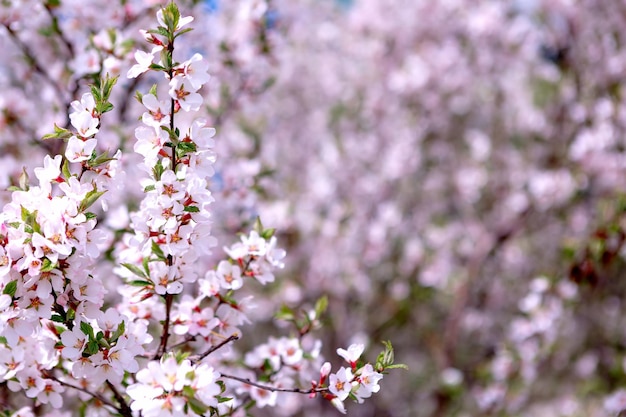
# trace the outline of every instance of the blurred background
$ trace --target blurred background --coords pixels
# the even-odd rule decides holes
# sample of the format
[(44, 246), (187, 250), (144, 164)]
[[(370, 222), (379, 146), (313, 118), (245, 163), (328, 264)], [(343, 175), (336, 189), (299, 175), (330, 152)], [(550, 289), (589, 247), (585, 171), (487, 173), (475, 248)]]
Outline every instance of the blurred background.
[[(229, 245), (260, 216), (265, 226), (276, 228), (280, 244), (287, 250), (286, 267), (258, 301), (260, 318), (269, 329), (248, 334), (241, 346), (264, 342), (267, 335), (289, 333), (271, 317), (281, 304), (309, 307), (322, 295), (329, 296), (329, 309), (319, 332), (326, 358), (338, 364), (335, 348), (365, 342), (367, 355), (373, 361), (387, 339), (396, 348), (396, 360), (410, 367), (384, 376), (379, 393), (362, 405), (348, 404), (348, 414), (368, 417), (529, 416), (617, 416), (626, 406), (625, 251), (626, 97), (626, 3), (618, 0), (242, 0), (178, 1), (181, 10), (194, 16), (193, 30), (176, 45), (180, 62), (199, 51), (209, 61), (212, 80), (202, 91), (207, 103), (202, 114), (216, 130), (217, 171), (211, 186), (216, 199), (214, 233), (222, 246)], [(93, 78), (108, 73), (122, 75), (114, 94), (115, 113), (105, 115), (99, 146), (103, 149), (122, 148), (127, 178), (135, 178), (140, 157), (132, 155), (134, 129), (142, 112), (132, 98), (136, 89), (146, 90), (160, 79), (127, 80), (124, 75), (134, 62), (132, 47), (147, 48), (137, 29), (151, 27), (159, 1), (27, 0), (0, 3), (0, 189), (16, 184), (23, 167), (30, 175), (46, 153), (59, 151), (62, 143), (40, 141), (55, 123), (66, 126), (69, 103), (80, 97)], [(315, 416), (336, 414), (328, 404), (286, 394), (280, 408), (260, 410), (259, 415)], [(135, 208), (142, 189), (129, 186), (100, 220), (113, 231), (126, 227), (128, 210)], [(7, 202), (11, 193), (2, 191), (0, 198)]]

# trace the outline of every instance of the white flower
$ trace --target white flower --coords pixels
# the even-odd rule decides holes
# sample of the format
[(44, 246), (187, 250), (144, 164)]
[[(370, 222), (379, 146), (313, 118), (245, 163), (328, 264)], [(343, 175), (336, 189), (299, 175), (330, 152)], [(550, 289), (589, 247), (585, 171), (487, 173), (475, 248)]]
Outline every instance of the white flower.
[(61, 352), (62, 356), (70, 360), (74, 360), (78, 359), (81, 354), (86, 343), (86, 336), (76, 325), (71, 331), (69, 330), (64, 331), (61, 335), (61, 341), (63, 345), (63, 348)]
[(243, 281), (241, 275), (241, 269), (236, 265), (230, 263), (230, 262), (222, 260), (218, 265), (216, 273), (219, 280), (222, 288), (236, 290), (242, 287)]
[(85, 161), (90, 159), (91, 155), (97, 144), (97, 139), (89, 139), (84, 141), (73, 135), (69, 140), (67, 146), (65, 154), (66, 158), (71, 162), (78, 162)]
[(173, 99), (177, 101), (182, 109), (187, 112), (192, 111), (198, 111), (203, 101), (202, 96), (196, 92), (198, 90), (183, 76), (175, 76), (170, 82), (169, 96)]
[(167, 103), (160, 101), (152, 94), (147, 94), (143, 96), (142, 101), (143, 104), (149, 111), (142, 114), (142, 123), (160, 130), (160, 126), (169, 124), (170, 120), (170, 115), (163, 110), (168, 108)]
[(374, 371), (372, 364), (367, 364), (360, 370), (360, 374), (358, 380), (360, 384), (355, 394), (361, 403), (363, 398), (369, 398), (372, 393), (376, 393), (380, 390), (380, 386), (378, 385), (378, 381), (383, 378), (383, 374)]
[(154, 59), (154, 55), (158, 52), (164, 48), (161, 46), (155, 46), (151, 52), (137, 51), (135, 52), (134, 56), (137, 63), (131, 67), (127, 73), (127, 78), (135, 78), (148, 70)]
[(352, 384), (353, 376), (351, 371), (349, 368), (341, 367), (338, 372), (330, 375), (329, 380), (329, 388), (330, 392), (342, 401), (346, 399), (350, 393), (352, 389)]
[(210, 76), (207, 72), (208, 68), (208, 64), (206, 60), (203, 59), (202, 55), (196, 53), (187, 61), (182, 64), (184, 68), (184, 73), (187, 78), (193, 87), (197, 90), (202, 87), (202, 85), (209, 81)]
[(337, 354), (343, 358), (349, 363), (354, 366), (362, 354), (364, 350), (364, 344), (351, 344), (347, 350), (341, 348), (337, 349)]

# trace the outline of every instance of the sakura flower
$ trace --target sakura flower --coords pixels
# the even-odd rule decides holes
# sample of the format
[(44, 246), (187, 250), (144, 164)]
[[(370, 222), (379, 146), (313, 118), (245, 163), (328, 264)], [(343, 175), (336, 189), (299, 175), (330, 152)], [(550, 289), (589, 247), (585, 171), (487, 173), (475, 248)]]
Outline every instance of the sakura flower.
[(241, 275), (241, 269), (236, 265), (231, 264), (227, 261), (221, 261), (218, 265), (216, 273), (219, 280), (222, 288), (236, 290), (242, 287), (243, 281)]
[(340, 413), (345, 414), (346, 414), (346, 410), (343, 401), (338, 398), (335, 398), (331, 400), (331, 403)]
[(161, 46), (155, 46), (150, 52), (140, 51), (136, 51), (134, 55), (135, 59), (138, 62), (130, 68), (127, 73), (127, 78), (135, 78), (148, 70), (154, 59), (154, 55), (158, 52), (164, 48)]
[(170, 82), (169, 94), (171, 98), (177, 101), (182, 109), (187, 112), (192, 111), (197, 111), (202, 104), (203, 100), (201, 95), (196, 92), (197, 90), (184, 76), (175, 76)]
[(207, 72), (208, 68), (208, 62), (203, 59), (202, 55), (196, 53), (187, 61), (183, 63), (184, 70), (184, 74), (191, 84), (194, 89), (197, 90), (210, 80), (210, 76)]
[(134, 146), (134, 151), (144, 156), (145, 163), (150, 166), (153, 166), (157, 161), (157, 155), (162, 150), (164, 145), (168, 141), (168, 136), (166, 132), (160, 129), (150, 128), (145, 126), (141, 126), (135, 129), (135, 137), (138, 139)]
[(160, 126), (169, 124), (170, 120), (170, 116), (167, 112), (168, 106), (164, 101), (159, 101), (153, 94), (147, 94), (143, 96), (142, 101), (143, 105), (148, 109), (148, 112), (144, 112), (142, 116), (142, 123), (160, 130)]
[(61, 173), (61, 169), (60, 168), (62, 160), (62, 155), (56, 155), (53, 160), (48, 154), (44, 158), (44, 167), (35, 167), (34, 172), (39, 181), (41, 187), (49, 186), (50, 182), (58, 179)]
[(79, 162), (89, 160), (97, 144), (96, 139), (89, 139), (84, 141), (73, 135), (69, 140), (67, 146), (65, 154), (66, 158), (71, 162)]
[(337, 349), (337, 354), (343, 358), (349, 363), (350, 363), (353, 368), (358, 360), (362, 354), (364, 350), (364, 344), (351, 344), (347, 350), (341, 348)]
[(329, 388), (330, 392), (342, 401), (346, 399), (350, 393), (352, 389), (352, 385), (353, 375), (349, 368), (341, 367), (337, 372), (329, 376)]
[(200, 148), (204, 149), (211, 148), (215, 146), (215, 141), (212, 139), (216, 132), (214, 128), (210, 127), (206, 127), (206, 120), (195, 120), (192, 124), (189, 131), (188, 138), (196, 144)]
[(61, 335), (61, 343), (63, 344), (63, 348), (61, 351), (62, 356), (70, 360), (77, 360), (82, 353), (83, 349), (86, 346), (87, 336), (76, 326), (71, 330), (64, 331)]
[(84, 93), (81, 97), (80, 101), (78, 100), (72, 101), (71, 106), (73, 110), (72, 114), (70, 115), (70, 119), (81, 113), (86, 112), (90, 114), (93, 114), (96, 105), (95, 100), (92, 94), (88, 92), (89, 93)]
[(363, 398), (369, 398), (372, 393), (376, 393), (381, 389), (377, 382), (383, 378), (383, 374), (374, 371), (372, 364), (367, 364), (360, 370), (360, 374), (358, 378), (359, 384), (360, 384), (355, 394), (360, 403)]
[(65, 390), (63, 386), (59, 383), (57, 381), (46, 379), (45, 384), (42, 390), (38, 393), (37, 398), (39, 401), (45, 404), (49, 404), (55, 408), (59, 408), (62, 406), (63, 402), (61, 395)]
[(85, 111), (81, 112), (73, 113), (70, 117), (72, 125), (75, 127), (80, 137), (86, 138), (95, 135), (99, 131), (99, 127), (100, 121), (97, 117), (95, 117), (90, 113)]

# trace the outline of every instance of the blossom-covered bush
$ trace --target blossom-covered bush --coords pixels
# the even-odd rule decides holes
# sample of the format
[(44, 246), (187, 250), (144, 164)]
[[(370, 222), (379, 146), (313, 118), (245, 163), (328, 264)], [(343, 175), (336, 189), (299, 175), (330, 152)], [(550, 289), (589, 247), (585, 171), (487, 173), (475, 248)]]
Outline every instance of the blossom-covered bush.
[[(101, 127), (106, 123), (103, 116), (115, 107), (110, 101), (118, 76), (96, 74), (96, 84), (69, 105), (69, 124), (41, 138), (63, 144), (49, 146), (50, 150), (64, 148), (63, 155), (44, 156), (43, 165), (33, 168), (38, 184), (32, 186), (25, 168), (0, 214), (0, 348), (2, 352), (2, 391), (18, 393), (2, 404), (7, 415), (54, 415), (60, 409), (79, 414), (95, 413), (128, 416), (227, 416), (246, 415), (252, 407), (276, 406), (279, 393), (319, 395), (345, 414), (344, 401), (350, 397), (361, 403), (379, 390), (384, 370), (395, 368), (391, 343), (386, 343), (374, 365), (361, 361), (364, 345), (350, 345), (348, 357), (341, 348), (336, 351), (351, 364), (333, 373), (330, 362), (323, 363), (319, 341), (312, 336), (327, 305), (323, 297), (306, 316), (305, 324), (294, 329), (293, 336), (271, 339), (243, 357), (229, 345), (242, 337), (244, 325), (254, 322), (252, 296), (241, 296), (239, 290), (257, 280), (262, 285), (275, 281), (274, 270), (284, 267), (285, 250), (278, 248), (274, 229), (265, 229), (258, 218), (252, 231), (230, 247), (223, 247), (228, 258), (209, 268), (216, 239), (211, 233), (212, 221), (210, 207), (215, 200), (208, 186), (213, 173), (215, 128), (207, 127), (206, 119), (196, 118), (204, 99), (198, 92), (209, 79), (206, 61), (198, 52), (180, 63), (173, 44), (188, 31), (194, 16), (181, 16), (176, 4), (170, 3), (156, 11), (158, 27), (140, 32), (153, 49), (133, 53), (136, 63), (127, 70), (127, 78), (134, 79), (148, 71), (162, 72), (168, 90), (160, 91), (158, 83), (135, 97), (144, 107), (133, 148), (141, 157), (134, 177), (124, 176), (122, 151), (100, 151)], [(130, 214), (118, 211), (120, 202), (133, 203), (124, 193), (133, 186), (130, 196), (140, 196), (137, 207)], [(53, 4), (45, 3), (46, 10), (53, 16)], [(286, 307), (281, 312), (286, 320), (291, 310)], [(109, 229), (97, 226), (109, 219)], [(16, 36), (8, 23), (6, 30)]]

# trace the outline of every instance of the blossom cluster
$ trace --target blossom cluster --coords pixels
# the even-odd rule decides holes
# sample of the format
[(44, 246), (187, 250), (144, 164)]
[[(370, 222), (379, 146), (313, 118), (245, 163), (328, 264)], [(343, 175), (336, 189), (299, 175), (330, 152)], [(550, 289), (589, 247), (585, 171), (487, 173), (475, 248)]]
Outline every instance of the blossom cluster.
[(67, 139), (66, 155), (46, 156), (44, 166), (34, 169), (39, 185), (31, 186), (25, 172), (20, 185), (12, 192), (12, 201), (4, 206), (0, 217), (1, 289), (1, 307), (2, 324), (0, 328), (3, 356), (2, 378), (12, 391), (24, 391), (27, 396), (57, 408), (63, 405), (60, 394), (64, 389), (53, 369), (61, 364), (74, 377), (98, 385), (106, 380), (120, 382), (126, 369), (138, 368), (134, 357), (143, 353), (142, 345), (148, 337), (145, 329), (129, 327), (125, 332), (125, 320), (115, 310), (101, 311), (104, 304), (104, 288), (101, 277), (90, 273), (107, 243), (107, 233), (96, 227), (96, 214), (88, 210), (98, 199), (106, 209), (105, 193), (115, 187), (120, 151), (111, 156), (106, 152), (98, 154), (95, 149), (102, 114), (109, 110), (108, 96), (115, 80), (107, 79), (71, 105), (70, 121), (74, 131), (57, 127), (50, 138)]
[[(125, 416), (168, 416), (235, 415), (252, 406), (277, 406), (277, 393), (320, 394), (345, 413), (343, 402), (349, 395), (359, 402), (377, 392), (382, 371), (395, 368), (390, 344), (374, 366), (357, 362), (365, 347), (361, 345), (338, 351), (352, 366), (329, 375), (329, 364), (323, 366), (319, 383), (312, 379), (321, 362), (320, 343), (311, 336), (325, 307), (321, 301), (306, 318), (296, 337), (274, 339), (253, 349), (238, 362), (230, 344), (242, 337), (242, 326), (253, 322), (251, 296), (239, 294), (253, 282), (265, 285), (275, 281), (275, 271), (284, 267), (285, 251), (278, 247), (274, 229), (265, 229), (260, 221), (236, 243), (223, 249), (228, 257), (207, 268), (216, 240), (211, 233), (213, 196), (208, 186), (215, 171), (214, 130), (205, 119), (194, 117), (204, 103), (200, 90), (210, 80), (205, 59), (197, 52), (184, 62), (176, 62), (174, 41), (190, 30), (191, 16), (183, 17), (173, 2), (156, 12), (158, 27), (140, 32), (152, 51), (134, 53), (135, 63), (126, 73), (131, 80), (149, 71), (161, 73), (167, 81), (166, 94), (156, 84), (146, 93), (135, 95), (142, 108), (141, 125), (135, 129), (134, 152), (140, 156), (138, 189), (130, 194), (142, 196), (135, 211), (128, 215), (127, 227), (113, 232), (99, 223), (121, 188), (120, 174), (121, 152), (110, 155), (99, 142), (103, 114), (114, 109), (109, 100), (117, 78), (105, 77), (78, 100), (71, 101), (68, 128), (57, 126), (45, 139), (65, 144), (63, 155), (45, 156), (43, 167), (34, 168), (39, 186), (31, 186), (25, 171), (0, 215), (0, 316), (4, 319), (0, 329), (0, 376), (8, 388), (53, 408), (81, 407), (82, 412), (114, 413)], [(110, 295), (109, 274), (113, 273), (124, 282)], [(27, 415), (34, 411), (26, 406), (12, 415)], [(103, 265), (112, 259), (116, 267)]]

